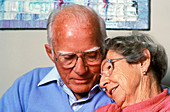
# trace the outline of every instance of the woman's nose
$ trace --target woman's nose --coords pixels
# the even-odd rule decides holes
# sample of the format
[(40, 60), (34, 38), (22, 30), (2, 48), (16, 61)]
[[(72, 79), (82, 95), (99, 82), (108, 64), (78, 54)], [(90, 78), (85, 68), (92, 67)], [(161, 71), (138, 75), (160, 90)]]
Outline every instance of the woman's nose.
[(109, 77), (107, 77), (103, 75), (102, 77), (101, 75), (100, 84), (99, 83), (100, 87), (105, 88), (106, 88), (109, 83), (110, 82)]

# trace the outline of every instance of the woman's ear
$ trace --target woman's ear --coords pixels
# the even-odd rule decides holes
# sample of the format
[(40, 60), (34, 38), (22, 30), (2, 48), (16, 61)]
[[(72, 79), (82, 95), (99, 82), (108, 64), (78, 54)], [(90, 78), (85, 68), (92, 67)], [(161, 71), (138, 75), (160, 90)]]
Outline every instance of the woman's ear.
[(142, 61), (141, 62), (141, 70), (142, 74), (146, 75), (150, 65), (151, 61), (151, 55), (149, 50), (147, 49), (146, 48), (143, 52), (144, 56), (145, 54), (146, 59)]
[(50, 59), (54, 62), (54, 57), (52, 49), (50, 45), (46, 44), (45, 45), (46, 53), (47, 53)]

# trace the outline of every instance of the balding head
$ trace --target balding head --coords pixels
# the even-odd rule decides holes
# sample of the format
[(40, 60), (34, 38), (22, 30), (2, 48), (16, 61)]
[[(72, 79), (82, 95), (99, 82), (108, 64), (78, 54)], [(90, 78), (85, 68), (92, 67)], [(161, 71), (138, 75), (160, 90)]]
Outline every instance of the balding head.
[[(64, 28), (69, 27), (73, 25), (76, 25), (76, 28), (79, 29), (84, 29), (89, 28), (89, 31), (92, 33), (96, 33), (98, 37), (95, 39), (93, 40), (96, 40), (102, 47), (102, 43), (106, 37), (105, 24), (102, 18), (98, 16), (94, 10), (88, 7), (80, 5), (75, 5), (69, 5), (61, 10), (54, 10), (50, 15), (47, 26), (48, 30), (48, 41), (51, 46), (52, 46), (52, 41), (54, 37), (57, 38), (55, 35), (62, 35), (62, 32), (66, 29)], [(75, 28), (74, 30), (76, 30)]]
[(68, 24), (75, 24), (80, 25), (77, 27), (84, 28), (88, 26), (97, 25), (94, 27), (96, 27), (100, 28), (99, 23), (98, 15), (87, 7), (79, 5), (70, 5), (68, 6), (62, 10), (55, 16), (53, 25), (55, 29), (58, 25), (59, 27), (66, 24), (70, 25)]

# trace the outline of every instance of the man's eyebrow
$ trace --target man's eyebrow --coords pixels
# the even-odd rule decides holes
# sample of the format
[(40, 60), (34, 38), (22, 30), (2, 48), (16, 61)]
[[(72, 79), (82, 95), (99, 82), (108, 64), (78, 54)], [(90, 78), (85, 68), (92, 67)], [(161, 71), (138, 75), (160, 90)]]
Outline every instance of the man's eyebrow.
[(73, 52), (61, 51), (57, 51), (58, 53), (65, 54), (73, 54)]
[[(82, 52), (72, 52), (62, 51), (58, 51), (58, 53), (65, 54), (69, 54), (80, 53)], [(94, 47), (90, 49), (83, 52), (89, 52), (98, 50), (100, 47)]]
[(98, 50), (100, 47), (94, 47), (90, 49), (85, 51), (85, 52), (89, 52)]

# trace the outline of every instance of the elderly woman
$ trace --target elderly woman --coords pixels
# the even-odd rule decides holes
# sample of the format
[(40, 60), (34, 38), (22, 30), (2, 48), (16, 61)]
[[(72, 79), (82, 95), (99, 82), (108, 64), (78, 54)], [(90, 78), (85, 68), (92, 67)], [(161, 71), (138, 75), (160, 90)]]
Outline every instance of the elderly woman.
[(100, 86), (105, 89), (108, 96), (113, 99), (117, 103), (112, 103), (99, 108), (96, 112), (119, 112), (123, 111), (134, 112), (144, 112), (148, 111), (161, 112), (165, 112), (170, 111), (170, 97), (168, 94), (168, 89), (161, 89), (160, 83), (162, 79), (165, 75), (167, 70), (167, 57), (164, 48), (160, 45), (154, 42), (148, 35), (142, 34), (137, 33), (130, 36), (121, 36), (113, 38), (107, 43), (106, 48), (107, 50), (106, 59), (102, 62)]

